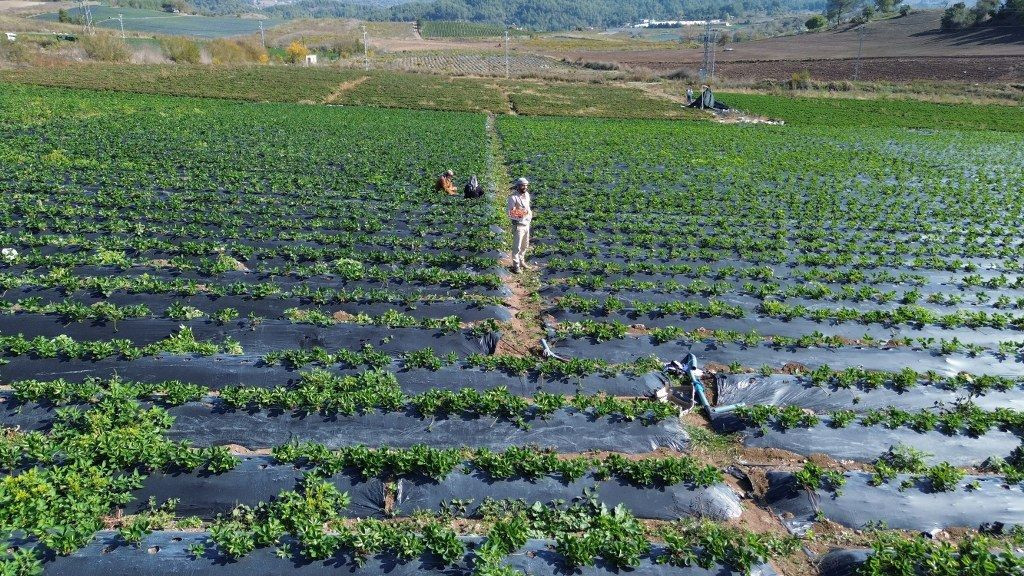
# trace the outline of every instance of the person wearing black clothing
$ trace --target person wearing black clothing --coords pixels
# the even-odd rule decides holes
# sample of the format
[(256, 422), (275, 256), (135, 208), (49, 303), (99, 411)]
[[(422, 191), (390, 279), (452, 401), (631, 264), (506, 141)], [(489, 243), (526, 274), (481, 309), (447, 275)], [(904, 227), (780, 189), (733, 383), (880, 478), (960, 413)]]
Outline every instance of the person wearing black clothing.
[(465, 198), (469, 199), (482, 197), (484, 194), (484, 190), (478, 181), (477, 176), (474, 175), (464, 188), (464, 194)]

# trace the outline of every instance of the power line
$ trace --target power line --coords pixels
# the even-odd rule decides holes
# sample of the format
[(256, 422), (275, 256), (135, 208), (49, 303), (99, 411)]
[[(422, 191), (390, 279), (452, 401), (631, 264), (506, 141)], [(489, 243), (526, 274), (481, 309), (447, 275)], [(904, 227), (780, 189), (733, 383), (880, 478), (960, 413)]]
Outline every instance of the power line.
[(93, 26), (93, 22), (90, 8), (86, 1), (82, 0), (80, 4), (84, 17), (84, 25), (86, 33), (92, 34), (94, 33)]
[(505, 62), (505, 66), (506, 78), (510, 78), (510, 57), (509, 40), (510, 36), (509, 31), (509, 27), (510, 26), (506, 25), (504, 33), (504, 40)]
[(261, 42), (263, 49), (266, 49), (265, 32), (262, 20), (260, 21), (259, 22), (259, 29), (261, 38)]
[(369, 69), (368, 49), (367, 40), (367, 30), (365, 25), (361, 25), (363, 41), (364, 55), (364, 70), (368, 71)]
[(123, 14), (118, 13), (118, 21), (119, 21), (122, 38), (122, 40), (126, 38), (123, 21)]
[(702, 66), (699, 72), (699, 76), (702, 83), (713, 83), (715, 71), (715, 37), (718, 32), (712, 29), (711, 19), (709, 18), (705, 23), (705, 31), (703, 35), (703, 44), (704, 50)]
[(866, 27), (862, 25), (862, 26), (858, 28), (858, 49), (855, 67), (854, 80), (855, 82), (859, 80), (859, 76), (861, 64), (862, 50), (864, 38), (866, 31)]

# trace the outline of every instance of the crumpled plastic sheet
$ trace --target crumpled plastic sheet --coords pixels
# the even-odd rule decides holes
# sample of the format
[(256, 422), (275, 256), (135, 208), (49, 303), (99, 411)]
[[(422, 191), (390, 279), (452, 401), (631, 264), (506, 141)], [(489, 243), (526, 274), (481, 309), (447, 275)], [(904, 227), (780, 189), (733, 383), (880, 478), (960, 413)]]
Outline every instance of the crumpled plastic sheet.
[(584, 490), (596, 488), (595, 497), (610, 508), (622, 504), (637, 517), (651, 519), (672, 520), (684, 517), (699, 517), (722, 521), (739, 518), (742, 511), (738, 496), (725, 483), (704, 488), (681, 484), (665, 487), (638, 487), (614, 478), (601, 481), (589, 474), (575, 482), (564, 483), (556, 477), (544, 476), (532, 481), (523, 479), (493, 480), (478, 472), (473, 473), (453, 472), (439, 482), (425, 478), (407, 478), (399, 481), (397, 507), (400, 515), (407, 516), (418, 510), (436, 511), (452, 501), (469, 501), (467, 513), (473, 517), (485, 499), (504, 500), (524, 499), (528, 504), (558, 500), (569, 502), (584, 497)]
[[(406, 561), (389, 554), (373, 556), (360, 565), (346, 552), (325, 560), (312, 561), (304, 559), (297, 551), (300, 546), (292, 545), (295, 554), (282, 558), (276, 555), (274, 548), (259, 549), (232, 562), (217, 554), (215, 547), (208, 545), (202, 557), (196, 559), (189, 549), (195, 545), (209, 543), (209, 534), (200, 532), (164, 532), (153, 532), (144, 537), (138, 546), (125, 544), (114, 532), (102, 532), (89, 544), (68, 556), (52, 558), (45, 566), (44, 576), (177, 576), (184, 574), (199, 576), (275, 576), (293, 574), (297, 576), (334, 576), (341, 573), (356, 576), (413, 576), (435, 574), (442, 576), (471, 576), (473, 557), (471, 550), (460, 562), (450, 566), (443, 566), (438, 559), (430, 555)], [(551, 576), (571, 574), (572, 570), (564, 564), (563, 557), (553, 551), (554, 543), (550, 541), (531, 540), (522, 548), (503, 560), (504, 564), (531, 576)], [(739, 572), (720, 565), (705, 569), (696, 566), (680, 567), (656, 563), (654, 559), (665, 552), (663, 547), (655, 546), (649, 555), (642, 557), (638, 566), (627, 571), (633, 576), (741, 576)], [(594, 566), (583, 568), (578, 572), (584, 576), (608, 576), (625, 573), (600, 560)], [(775, 576), (776, 572), (767, 564), (754, 566), (750, 576)], [(468, 547), (478, 547), (481, 538), (462, 538)]]
[(860, 568), (867, 560), (870, 554), (870, 550), (851, 550), (837, 549), (830, 552), (819, 559), (818, 564), (818, 568), (820, 576), (857, 576)]
[(943, 375), (951, 376), (963, 371), (977, 375), (984, 374), (1011, 377), (1024, 376), (1024, 364), (1010, 358), (1002, 360), (990, 354), (971, 358), (965, 354), (943, 355), (927, 351), (902, 348), (887, 349), (846, 347), (830, 349), (818, 348), (787, 348), (777, 349), (767, 345), (746, 347), (739, 343), (722, 344), (708, 340), (689, 344), (674, 342), (654, 345), (648, 336), (628, 336), (621, 339), (597, 343), (581, 338), (568, 338), (550, 343), (557, 354), (571, 358), (578, 357), (601, 358), (614, 363), (628, 362), (653, 354), (665, 361), (684, 358), (687, 353), (693, 353), (701, 365), (711, 361), (723, 364), (738, 362), (744, 366), (755, 367), (767, 364), (777, 369), (788, 363), (798, 363), (811, 368), (827, 364), (833, 368), (862, 367), (874, 370), (897, 371), (909, 366), (921, 373), (931, 370)]
[[(895, 406), (905, 410), (914, 410), (933, 407), (937, 404), (952, 404), (967, 399), (971, 394), (966, 390), (948, 390), (937, 386), (920, 383), (907, 391), (898, 391), (890, 385), (869, 391), (855, 388), (845, 389), (814, 386), (807, 376), (774, 375), (766, 377), (754, 374), (736, 374), (732, 375), (719, 375), (717, 379), (717, 404), (722, 405), (741, 403), (748, 405), (796, 405), (820, 414), (836, 410), (853, 410), (858, 412)], [(1024, 411), (1024, 388), (1015, 387), (1007, 391), (989, 390), (984, 395), (972, 397), (973, 404), (989, 411), (1001, 407)]]
[[(931, 492), (927, 481), (915, 481), (913, 486), (900, 491), (901, 483), (913, 477), (901, 475), (876, 487), (869, 484), (871, 474), (856, 472), (845, 473), (846, 482), (837, 495), (823, 490), (809, 491), (799, 484), (792, 473), (772, 471), (766, 474), (769, 485), (764, 501), (775, 513), (784, 513), (784, 522), (790, 529), (801, 530), (813, 524), (819, 511), (825, 518), (851, 528), (860, 529), (871, 523), (882, 521), (888, 528), (928, 532), (938, 529), (961, 528), (976, 529), (988, 522), (1001, 522), (1008, 528), (1024, 523), (1024, 491), (1019, 484), (1007, 486), (1004, 478), (992, 476), (966, 476), (953, 492)], [(966, 490), (965, 486), (976, 481), (978, 487)]]

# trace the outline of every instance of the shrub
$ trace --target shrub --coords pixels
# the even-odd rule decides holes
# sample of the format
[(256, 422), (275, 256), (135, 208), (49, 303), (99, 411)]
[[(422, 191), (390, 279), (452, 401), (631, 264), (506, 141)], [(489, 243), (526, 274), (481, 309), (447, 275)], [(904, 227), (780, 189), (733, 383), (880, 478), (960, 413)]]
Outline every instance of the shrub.
[(811, 88), (811, 78), (808, 70), (805, 70), (793, 73), (788, 87), (793, 90), (802, 89), (807, 89)]
[(109, 62), (124, 62), (128, 60), (131, 54), (128, 45), (121, 39), (114, 36), (101, 34), (81, 36), (80, 43), (87, 56), (94, 60)]
[(288, 61), (292, 63), (300, 63), (304, 61), (306, 56), (309, 54), (309, 49), (302, 43), (298, 41), (293, 41), (286, 50), (288, 57)]
[(911, 7), (908, 5), (904, 5), (900, 7), (899, 12), (900, 16), (905, 16), (909, 15), (912, 11)]
[(197, 64), (200, 62), (200, 48), (198, 43), (189, 39), (180, 37), (173, 37), (161, 40), (161, 47), (165, 55), (174, 62), (182, 63)]
[(6, 40), (6, 36), (0, 36), (0, 62), (5, 61), (19, 64), (23, 64), (30, 61), (31, 53), (25, 42), (13, 42)]
[(805, 22), (805, 27), (811, 31), (815, 31), (821, 29), (825, 27), (827, 23), (826, 17), (820, 14), (816, 14)]
[(267, 62), (267, 52), (263, 47), (253, 41), (234, 39), (217, 39), (208, 43), (206, 47), (214, 64), (226, 64)]

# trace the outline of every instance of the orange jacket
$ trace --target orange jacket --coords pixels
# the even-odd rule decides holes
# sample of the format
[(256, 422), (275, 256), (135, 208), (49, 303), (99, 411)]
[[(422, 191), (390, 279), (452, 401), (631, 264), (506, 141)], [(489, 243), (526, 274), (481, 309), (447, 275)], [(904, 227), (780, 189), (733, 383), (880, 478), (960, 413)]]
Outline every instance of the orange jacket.
[(450, 195), (458, 194), (456, 188), (451, 179), (445, 175), (442, 175), (437, 181), (435, 185), (435, 191), (440, 192), (444, 192)]

